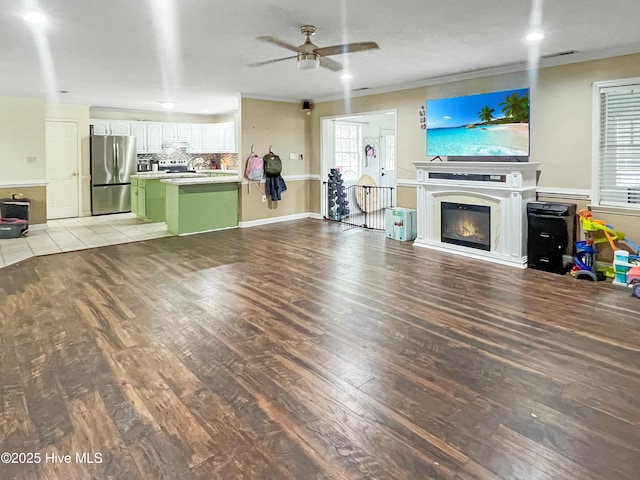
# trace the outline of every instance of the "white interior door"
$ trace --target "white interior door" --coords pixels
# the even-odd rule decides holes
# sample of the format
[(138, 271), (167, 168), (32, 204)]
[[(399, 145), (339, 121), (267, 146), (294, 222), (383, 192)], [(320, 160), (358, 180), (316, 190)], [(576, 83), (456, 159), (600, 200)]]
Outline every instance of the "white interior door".
[(65, 121), (46, 121), (46, 151), (47, 191), (47, 219), (77, 217), (79, 212), (78, 173), (78, 130), (77, 123)]
[(397, 204), (396, 194), (397, 180), (396, 138), (395, 129), (380, 127), (380, 137), (379, 168), (380, 174), (379, 181), (379, 185), (383, 187), (392, 187), (394, 192), (393, 205)]

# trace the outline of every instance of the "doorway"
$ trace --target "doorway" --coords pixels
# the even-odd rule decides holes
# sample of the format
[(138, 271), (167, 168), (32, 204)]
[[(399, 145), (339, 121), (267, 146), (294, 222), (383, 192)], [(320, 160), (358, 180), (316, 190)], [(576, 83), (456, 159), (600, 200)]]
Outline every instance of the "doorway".
[[(352, 198), (346, 198), (353, 208), (349, 209), (353, 218), (358, 212), (371, 214), (373, 209), (383, 215), (384, 209), (397, 204), (397, 110), (378, 111), (331, 117), (322, 117), (321, 122), (321, 174), (323, 182), (327, 181), (332, 168), (340, 172), (346, 192), (353, 191)], [(323, 217), (328, 218), (335, 217), (329, 210), (334, 203), (326, 199), (327, 189), (323, 188), (321, 192), (321, 202)], [(364, 194), (366, 202), (361, 201)], [(365, 191), (360, 187), (365, 185)]]
[(46, 121), (46, 159), (47, 193), (47, 219), (54, 219), (74, 217), (79, 216), (79, 153), (78, 130), (77, 122), (69, 121)]

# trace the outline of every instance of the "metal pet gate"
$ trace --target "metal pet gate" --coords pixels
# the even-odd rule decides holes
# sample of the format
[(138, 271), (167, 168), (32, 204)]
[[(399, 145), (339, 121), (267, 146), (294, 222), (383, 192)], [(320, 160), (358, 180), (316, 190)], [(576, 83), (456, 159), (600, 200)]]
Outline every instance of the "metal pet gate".
[(323, 196), (324, 200), (322, 208), (323, 219), (342, 223), (348, 228), (363, 228), (383, 231), (385, 227), (384, 215), (385, 209), (393, 207), (393, 187), (354, 185), (344, 187), (341, 192), (336, 193), (335, 189), (330, 188), (329, 182), (323, 182)]

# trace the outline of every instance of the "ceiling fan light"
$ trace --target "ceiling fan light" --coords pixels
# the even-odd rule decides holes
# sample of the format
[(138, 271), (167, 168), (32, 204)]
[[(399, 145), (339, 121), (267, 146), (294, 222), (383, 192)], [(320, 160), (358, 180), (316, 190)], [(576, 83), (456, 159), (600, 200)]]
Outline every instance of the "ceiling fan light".
[(300, 70), (318, 70), (320, 62), (319, 59), (319, 55), (312, 53), (299, 53), (297, 60), (297, 68)]

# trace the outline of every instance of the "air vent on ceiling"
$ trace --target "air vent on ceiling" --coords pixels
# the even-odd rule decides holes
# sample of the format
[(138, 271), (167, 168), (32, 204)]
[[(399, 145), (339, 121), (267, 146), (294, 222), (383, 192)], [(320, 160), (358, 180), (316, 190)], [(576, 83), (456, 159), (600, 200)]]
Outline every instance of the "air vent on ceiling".
[(566, 50), (568, 51), (564, 51), (541, 56), (541, 58), (546, 59), (553, 58), (570, 55), (577, 53), (577, 51), (575, 50)]

